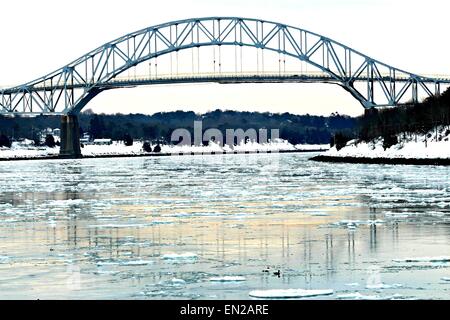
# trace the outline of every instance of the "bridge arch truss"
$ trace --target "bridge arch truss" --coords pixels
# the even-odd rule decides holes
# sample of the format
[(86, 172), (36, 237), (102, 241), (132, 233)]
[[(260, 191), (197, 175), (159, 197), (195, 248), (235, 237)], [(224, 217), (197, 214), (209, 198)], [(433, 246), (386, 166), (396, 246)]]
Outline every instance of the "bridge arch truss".
[[(398, 69), (376, 60), (336, 41), (312, 32), (280, 23), (260, 20), (235, 17), (209, 17), (175, 21), (154, 26), (131, 33), (105, 44), (52, 73), (20, 86), (0, 90), (0, 114), (52, 114), (75, 115), (80, 112), (87, 103), (101, 92), (118, 86), (114, 84), (114, 79), (126, 71), (148, 60), (177, 51), (208, 46), (230, 46), (251, 47), (274, 52), (295, 58), (320, 70), (325, 76), (307, 79), (289, 79), (293, 81), (305, 80), (334, 83), (343, 87), (366, 108), (395, 106), (408, 102), (419, 102), (419, 91), (423, 91), (427, 97), (441, 94), (441, 86), (450, 84), (450, 79), (421, 76)], [(235, 76), (232, 81), (256, 82), (265, 80), (255, 74), (253, 78)], [(220, 72), (210, 80), (219, 82), (226, 80)]]

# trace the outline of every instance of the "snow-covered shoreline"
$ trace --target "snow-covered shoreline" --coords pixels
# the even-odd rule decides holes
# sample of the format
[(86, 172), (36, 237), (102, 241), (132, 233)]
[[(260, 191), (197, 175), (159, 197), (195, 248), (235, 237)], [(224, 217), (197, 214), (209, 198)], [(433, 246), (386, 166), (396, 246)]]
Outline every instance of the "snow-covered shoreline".
[[(242, 143), (232, 148), (211, 142), (206, 146), (183, 146), (161, 145), (161, 153), (148, 153), (143, 150), (143, 142), (135, 141), (132, 146), (126, 146), (121, 142), (114, 142), (110, 145), (85, 145), (81, 150), (83, 157), (89, 158), (102, 157), (150, 156), (155, 156), (189, 154), (212, 154), (235, 153), (294, 152), (302, 152), (325, 151), (329, 149), (329, 145), (293, 145), (284, 140), (278, 139), (275, 141), (262, 144), (252, 142)], [(58, 158), (59, 154), (59, 148), (37, 147), (28, 142), (23, 143), (13, 142), (11, 148), (0, 148), (0, 160), (16, 160), (39, 159), (51, 159)]]
[(447, 126), (435, 128), (424, 134), (404, 133), (397, 135), (398, 143), (386, 149), (383, 147), (384, 139), (380, 137), (369, 142), (361, 142), (357, 140), (349, 141), (345, 147), (339, 150), (335, 146), (327, 152), (323, 154), (323, 158), (328, 157), (332, 158), (375, 159), (403, 160), (407, 159), (418, 160), (426, 160), (439, 159), (450, 160), (450, 131)]

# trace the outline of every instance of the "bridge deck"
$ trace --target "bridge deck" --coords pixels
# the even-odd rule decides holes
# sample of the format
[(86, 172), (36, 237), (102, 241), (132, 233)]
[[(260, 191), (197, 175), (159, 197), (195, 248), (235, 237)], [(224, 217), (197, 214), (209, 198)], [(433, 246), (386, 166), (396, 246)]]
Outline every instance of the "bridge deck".
[[(105, 82), (97, 82), (95, 86), (104, 89), (108, 89), (126, 87), (132, 87), (144, 85), (170, 84), (191, 83), (218, 83), (222, 84), (245, 83), (308, 83), (312, 82), (333, 83), (338, 83), (342, 81), (326, 73), (318, 72), (311, 72), (307, 73), (303, 72), (279, 73), (269, 72), (237, 73), (218, 73), (178, 74), (168, 74), (148, 76), (143, 76), (117, 77)], [(77, 89), (90, 88), (92, 83), (79, 83), (67, 84), (63, 86), (53, 86), (49, 83), (41, 83), (38, 85), (27, 87), (28, 91), (48, 91), (56, 89)], [(450, 84), (450, 77), (443, 77), (439, 78), (431, 78), (423, 80), (423, 82), (430, 83), (437, 83)], [(386, 81), (406, 82), (410, 80), (408, 76), (395, 77), (395, 79), (388, 75), (384, 75), (382, 79)], [(361, 82), (370, 80), (365, 76), (358, 76), (360, 77), (349, 78), (348, 81)], [(3, 94), (9, 94), (15, 92), (18, 87), (1, 90)]]

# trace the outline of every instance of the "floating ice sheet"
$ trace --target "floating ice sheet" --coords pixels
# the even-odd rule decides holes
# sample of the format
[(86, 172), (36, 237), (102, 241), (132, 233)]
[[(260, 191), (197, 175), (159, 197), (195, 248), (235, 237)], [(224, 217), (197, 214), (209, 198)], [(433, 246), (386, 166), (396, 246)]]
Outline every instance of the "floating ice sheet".
[(153, 261), (149, 260), (132, 260), (134, 261), (129, 261), (121, 262), (120, 265), (127, 266), (142, 266), (146, 265), (153, 264)]
[(222, 277), (213, 277), (209, 279), (209, 281), (214, 282), (239, 282), (246, 281), (246, 278), (241, 276), (224, 276)]
[(192, 253), (186, 252), (188, 253), (176, 254), (177, 253), (164, 254), (162, 257), (163, 260), (193, 260), (198, 258), (198, 255), (194, 253)]
[(250, 291), (249, 296), (256, 298), (268, 299), (273, 298), (271, 299), (301, 298), (332, 295), (334, 291), (330, 289), (326, 290), (315, 290), (293, 289), (282, 289), (278, 290), (262, 290)]
[(450, 256), (439, 256), (437, 257), (427, 257), (411, 258), (397, 259), (393, 259), (394, 262), (401, 263), (411, 263), (430, 262), (450, 262)]
[(368, 295), (361, 294), (360, 292), (355, 292), (353, 293), (345, 294), (337, 296), (337, 299), (342, 300), (392, 300), (405, 298), (403, 296), (399, 294), (395, 294), (390, 296)]
[(375, 284), (367, 285), (366, 288), (368, 289), (377, 290), (392, 289), (404, 287), (403, 286), (402, 284), (392, 284), (392, 285), (381, 283), (379, 284)]
[(358, 283), (347, 283), (349, 284), (345, 284), (345, 286), (352, 287), (357, 287), (361, 285)]
[(153, 224), (104, 224), (102, 225), (91, 225), (88, 227), (93, 228), (111, 229), (122, 228), (141, 228), (150, 226)]
[(182, 279), (174, 278), (172, 279), (171, 279), (170, 283), (175, 286), (181, 286), (186, 284), (186, 281)]

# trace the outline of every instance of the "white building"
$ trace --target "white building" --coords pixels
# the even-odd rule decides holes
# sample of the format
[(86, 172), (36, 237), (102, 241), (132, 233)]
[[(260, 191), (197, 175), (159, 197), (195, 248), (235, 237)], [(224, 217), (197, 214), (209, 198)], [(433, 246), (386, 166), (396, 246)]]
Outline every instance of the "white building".
[(93, 142), (94, 145), (112, 145), (112, 139), (95, 139)]
[(60, 138), (61, 134), (61, 129), (57, 128), (55, 129), (53, 129), (53, 135), (56, 139), (56, 137)]
[(82, 137), (80, 139), (80, 143), (81, 143), (85, 145), (91, 144), (91, 135), (90, 137), (89, 133), (84, 133)]
[(49, 128), (45, 129), (40, 132), (39, 133), (39, 141), (40, 139), (41, 143), (44, 143), (47, 136), (47, 135), (51, 135), (54, 137), (55, 141), (60, 141), (61, 131), (59, 128), (51, 129), (53, 128)]

